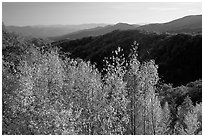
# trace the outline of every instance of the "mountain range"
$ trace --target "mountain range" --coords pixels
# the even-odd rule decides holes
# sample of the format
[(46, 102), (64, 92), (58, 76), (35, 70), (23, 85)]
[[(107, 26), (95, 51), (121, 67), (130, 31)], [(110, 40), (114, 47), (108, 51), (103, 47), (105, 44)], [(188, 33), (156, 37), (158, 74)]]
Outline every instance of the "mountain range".
[(8, 31), (17, 33), (21, 35), (22, 36), (28, 36), (41, 38), (52, 37), (62, 35), (66, 35), (64, 34), (75, 32), (81, 30), (93, 28), (100, 26), (102, 27), (108, 25), (106, 24), (97, 24), (91, 23), (93, 24), (89, 24), (71, 25), (45, 25), (27, 26), (6, 26), (6, 28)]
[(112, 31), (117, 30), (132, 30), (136, 29), (140, 30), (151, 31), (162, 33), (164, 32), (175, 33), (201, 33), (202, 31), (202, 15), (193, 15), (189, 16), (186, 16), (182, 18), (174, 20), (170, 22), (157, 24), (153, 24), (143, 25), (142, 26), (135, 24), (137, 25), (133, 25), (124, 23), (119, 23), (114, 25), (110, 25), (102, 27), (98, 27), (90, 29), (83, 30), (76, 32), (70, 33), (65, 35), (54, 37), (52, 37), (48, 38), (53, 40), (72, 39), (78, 39), (83, 37), (94, 36), (103, 35)]
[(138, 25), (132, 25), (125, 23), (117, 23), (119, 24), (112, 25), (108, 25), (103, 27), (99, 27), (88, 29), (83, 30), (79, 31), (64, 35), (55, 37), (51, 37), (48, 39), (54, 40), (71, 39), (79, 39), (85, 37), (92, 36), (96, 36), (103, 35), (107, 33), (111, 32), (115, 30), (130, 30), (135, 29), (140, 26)]
[(111, 32), (115, 30), (132, 30), (137, 29), (143, 31), (147, 31), (161, 33), (202, 33), (202, 15), (189, 15), (169, 22), (163, 23), (158, 23), (142, 25), (134, 24), (120, 23), (114, 24), (116, 25), (104, 24), (92, 24), (70, 25), (51, 25), (45, 26), (47, 25), (29, 26), (6, 26), (6, 29), (11, 32), (16, 32), (21, 35), (24, 36), (30, 36), (43, 38), (47, 38), (53, 41), (56, 41), (66, 39), (79, 39), (84, 37), (95, 36), (103, 35), (107, 33)]
[(169, 32), (182, 33), (180, 32), (189, 33), (201, 33), (202, 31), (202, 15), (192, 15), (190, 16), (186, 16), (182, 18), (178, 19), (165, 23), (155, 24), (151, 24), (145, 25), (138, 27), (138, 29), (143, 30), (151, 31), (162, 32)]

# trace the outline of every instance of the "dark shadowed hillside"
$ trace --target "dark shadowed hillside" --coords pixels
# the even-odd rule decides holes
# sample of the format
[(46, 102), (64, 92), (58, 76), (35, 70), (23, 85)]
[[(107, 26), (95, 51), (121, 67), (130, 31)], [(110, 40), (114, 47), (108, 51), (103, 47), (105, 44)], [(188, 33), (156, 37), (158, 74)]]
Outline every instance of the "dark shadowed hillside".
[(98, 67), (102, 68), (104, 64), (102, 60), (106, 57), (110, 56), (112, 52), (120, 46), (124, 50), (123, 52), (127, 58), (132, 44), (136, 40), (139, 44), (138, 48), (139, 54), (139, 60), (143, 61), (151, 59), (155, 59), (157, 65), (159, 65), (159, 69), (158, 69), (161, 80), (167, 83), (172, 83), (175, 85), (179, 85), (188, 83), (188, 82), (196, 80), (201, 77), (202, 71), (202, 35), (194, 35), (181, 34), (171, 35), (164, 34), (148, 33), (142, 32), (135, 30), (128, 30), (126, 31), (115, 31), (101, 36), (84, 38), (71, 41), (66, 41), (59, 43), (56, 42), (54, 45), (61, 48), (62, 52), (70, 52), (72, 57), (78, 57), (87, 60), (91, 60), (92, 62), (96, 62)]

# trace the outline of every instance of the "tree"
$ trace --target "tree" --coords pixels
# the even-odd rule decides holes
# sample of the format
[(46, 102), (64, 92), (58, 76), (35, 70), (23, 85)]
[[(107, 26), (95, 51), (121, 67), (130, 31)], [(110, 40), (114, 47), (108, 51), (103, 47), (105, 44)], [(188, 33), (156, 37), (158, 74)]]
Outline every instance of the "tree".
[(127, 79), (128, 93), (131, 101), (130, 104), (129, 112), (131, 121), (131, 130), (132, 134), (161, 134), (163, 130), (161, 126), (163, 114), (162, 116), (162, 110), (160, 102), (158, 99), (158, 95), (156, 95), (155, 90), (156, 89), (155, 85), (157, 84), (158, 80), (157, 66), (156, 66), (154, 61), (152, 60), (145, 62), (141, 64), (137, 59), (137, 48), (138, 44), (135, 42), (133, 46), (132, 54), (130, 56), (131, 59), (130, 64), (130, 69), (127, 75)]
[(73, 102), (67, 102), (66, 104), (74, 103), (74, 109), (82, 109), (80, 119), (80, 123), (78, 127), (79, 128), (81, 129), (79, 133), (80, 134), (97, 134), (95, 128), (98, 128), (97, 116), (100, 112), (103, 105), (102, 104), (102, 85), (101, 76), (97, 69), (96, 70), (95, 66), (90, 64), (90, 62), (85, 62), (81, 60), (78, 60), (68, 59), (64, 62), (66, 62), (66, 69), (65, 88), (64, 86), (65, 91), (64, 96), (63, 96), (65, 100), (70, 100)]
[(129, 101), (126, 97), (127, 95), (126, 84), (123, 80), (125, 73), (126, 73), (125, 64), (126, 63), (123, 57), (123, 55), (120, 55), (122, 50), (119, 46), (118, 48), (115, 52), (115, 56), (113, 56), (111, 62), (108, 62), (106, 59), (107, 66), (106, 70), (107, 74), (105, 75), (103, 88), (104, 96), (105, 107), (102, 113), (102, 134), (114, 134), (112, 135), (119, 134), (124, 134), (125, 130), (125, 128), (128, 122), (127, 105)]
[(162, 115), (161, 126), (162, 130), (161, 128), (161, 134), (164, 135), (170, 135), (171, 133), (171, 129), (170, 125), (172, 121), (171, 114), (169, 107), (168, 102), (165, 102), (165, 104), (162, 110)]
[(202, 126), (199, 124), (201, 124), (199, 120), (198, 119), (199, 114), (200, 116), (199, 112), (201, 109), (200, 110), (200, 105), (198, 105), (198, 104), (194, 107), (190, 98), (187, 96), (182, 104), (179, 108), (178, 111), (179, 121), (179, 125), (177, 126), (178, 128), (178, 134), (193, 135), (197, 134), (201, 131), (203, 130), (201, 129), (202, 130), (198, 129)]

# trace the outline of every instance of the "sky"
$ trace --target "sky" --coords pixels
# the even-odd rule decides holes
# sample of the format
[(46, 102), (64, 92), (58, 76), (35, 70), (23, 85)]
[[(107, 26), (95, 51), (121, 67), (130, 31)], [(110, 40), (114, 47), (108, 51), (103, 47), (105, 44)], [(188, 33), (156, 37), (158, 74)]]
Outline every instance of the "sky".
[(19, 3), (15, 2), (2, 2), (2, 20), (5, 25), (27, 26), (36, 25), (53, 25), (57, 24), (66, 25), (72, 25), (94, 23), (100, 23), (115, 24), (120, 22), (132, 24), (160, 23), (171, 21), (188, 15), (195, 15), (202, 14), (202, 6), (201, 2), (164, 2), (166, 3), (156, 2), (151, 3), (149, 2), (88, 2), (63, 2), (29, 2), (23, 2)]

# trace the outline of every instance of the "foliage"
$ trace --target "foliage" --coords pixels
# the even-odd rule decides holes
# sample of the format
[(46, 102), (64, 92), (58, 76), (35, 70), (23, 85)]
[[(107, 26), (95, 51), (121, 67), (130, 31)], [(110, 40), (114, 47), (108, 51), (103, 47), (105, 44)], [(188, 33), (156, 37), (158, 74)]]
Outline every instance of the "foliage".
[(200, 113), (202, 110), (202, 104), (198, 104), (195, 106), (193, 106), (192, 102), (189, 97), (186, 97), (184, 101), (181, 106), (178, 110), (179, 120), (179, 125), (176, 130), (177, 130), (178, 134), (191, 135), (202, 134), (202, 124), (199, 117), (200, 117)]
[(133, 122), (131, 124), (132, 134), (162, 134), (163, 130), (161, 126), (162, 122), (162, 109), (158, 97), (155, 92), (155, 86), (159, 79), (158, 78), (157, 67), (153, 61), (146, 62), (142, 63), (142, 64), (138, 62), (137, 58), (137, 54), (135, 52), (137, 48), (138, 44), (134, 43), (133, 51), (132, 52), (130, 66), (130, 70), (128, 76), (128, 87), (131, 101), (130, 112), (132, 119)]
[(46, 135), (50, 134), (55, 135), (73, 135), (77, 134), (84, 135), (110, 135), (139, 134), (150, 135), (173, 134), (202, 134), (202, 104), (197, 102), (194, 104), (191, 100), (190, 96), (185, 98), (179, 105), (173, 98), (177, 95), (184, 97), (188, 95), (192, 91), (200, 91), (199, 81), (187, 85), (175, 88), (171, 86), (167, 85), (160, 88), (157, 87), (159, 79), (158, 71), (158, 67), (153, 60), (142, 62), (138, 60), (138, 44), (136, 41), (132, 46), (131, 54), (129, 56), (129, 60), (126, 60), (121, 47), (114, 51), (111, 58), (105, 58), (106, 67), (104, 69), (103, 74), (99, 71), (95, 65), (88, 61), (86, 62), (81, 59), (73, 59), (69, 57), (61, 57), (56, 48), (49, 48), (45, 50), (40, 46), (27, 46), (25, 53), (23, 53), (16, 64), (12, 60), (8, 60), (6, 55), (2, 62), (2, 102), (2, 128), (3, 134), (13, 134)]

